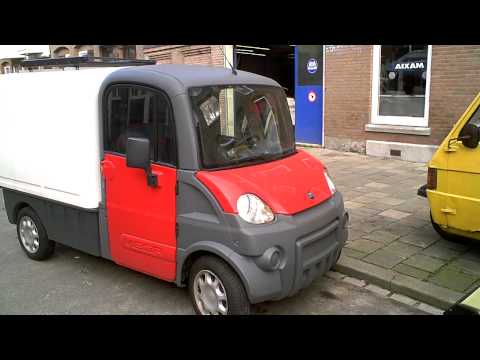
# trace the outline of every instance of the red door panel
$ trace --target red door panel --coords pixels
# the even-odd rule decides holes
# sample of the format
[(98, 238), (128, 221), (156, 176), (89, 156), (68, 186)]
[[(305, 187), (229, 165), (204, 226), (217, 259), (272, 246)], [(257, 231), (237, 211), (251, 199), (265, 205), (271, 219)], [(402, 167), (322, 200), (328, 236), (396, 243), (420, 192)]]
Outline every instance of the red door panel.
[(126, 167), (126, 157), (106, 153), (105, 159), (102, 163), (102, 172), (106, 182), (106, 203), (110, 248), (113, 261), (126, 267), (169, 281), (174, 281), (176, 272), (176, 196), (175, 192), (176, 180), (176, 169), (156, 164), (152, 165), (152, 172), (158, 176), (158, 187), (148, 187), (145, 171), (141, 169), (130, 168)]

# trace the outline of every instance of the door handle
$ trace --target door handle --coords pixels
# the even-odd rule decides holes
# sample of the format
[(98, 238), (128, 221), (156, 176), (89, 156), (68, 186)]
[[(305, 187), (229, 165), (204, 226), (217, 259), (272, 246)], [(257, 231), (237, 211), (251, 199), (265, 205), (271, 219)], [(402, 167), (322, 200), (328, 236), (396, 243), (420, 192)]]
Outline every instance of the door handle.
[(153, 187), (151, 188), (161, 187), (160, 181), (159, 180), (163, 175), (163, 173), (159, 171), (155, 171), (150, 168), (147, 172), (147, 182), (148, 186)]
[(456, 215), (456, 209), (447, 208), (443, 208), (440, 210), (443, 214), (444, 213), (448, 215)]

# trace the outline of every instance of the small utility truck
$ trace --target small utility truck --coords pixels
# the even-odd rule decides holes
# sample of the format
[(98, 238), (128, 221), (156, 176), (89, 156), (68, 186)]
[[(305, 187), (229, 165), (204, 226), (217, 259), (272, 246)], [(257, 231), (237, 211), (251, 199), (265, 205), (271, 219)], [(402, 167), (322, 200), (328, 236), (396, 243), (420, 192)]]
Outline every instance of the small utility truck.
[(35, 260), (47, 259), (59, 243), (138, 271), (188, 288), (196, 312), (200, 314), (248, 314), (254, 303), (285, 298), (294, 294), (330, 269), (337, 261), (347, 237), (347, 217), (342, 198), (321, 162), (306, 152), (296, 148), (292, 123), (285, 93), (279, 84), (271, 79), (250, 73), (206, 66), (170, 65), (143, 65), (139, 66), (114, 66), (68, 71), (44, 71), (0, 76), (0, 186), (3, 190), (8, 220), (17, 226), (19, 242), (28, 257)]

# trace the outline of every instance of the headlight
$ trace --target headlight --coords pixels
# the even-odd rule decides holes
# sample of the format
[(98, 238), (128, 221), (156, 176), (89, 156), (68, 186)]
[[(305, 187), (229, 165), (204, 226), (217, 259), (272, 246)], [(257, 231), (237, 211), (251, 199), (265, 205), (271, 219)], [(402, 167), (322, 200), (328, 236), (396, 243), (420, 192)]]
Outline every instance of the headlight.
[(240, 217), (244, 220), (250, 223), (255, 224), (262, 224), (267, 223), (273, 221), (275, 217), (271, 209), (259, 198), (255, 195), (251, 194), (243, 194), (238, 198), (237, 203), (237, 210)]
[(336, 191), (335, 185), (334, 184), (327, 171), (325, 171), (325, 177), (330, 190), (332, 194), (333, 195)]

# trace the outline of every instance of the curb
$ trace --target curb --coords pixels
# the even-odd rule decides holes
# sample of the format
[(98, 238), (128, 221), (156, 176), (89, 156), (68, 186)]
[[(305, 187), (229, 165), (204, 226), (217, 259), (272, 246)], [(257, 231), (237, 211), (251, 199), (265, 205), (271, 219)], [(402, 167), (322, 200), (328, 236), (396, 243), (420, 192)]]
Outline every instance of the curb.
[(349, 276), (353, 276), (379, 286), (392, 292), (407, 296), (438, 308), (445, 310), (464, 297), (465, 294), (444, 288), (438, 286), (415, 278), (397, 273), (391, 270), (387, 269), (352, 258), (342, 255), (334, 268), (337, 271)]

